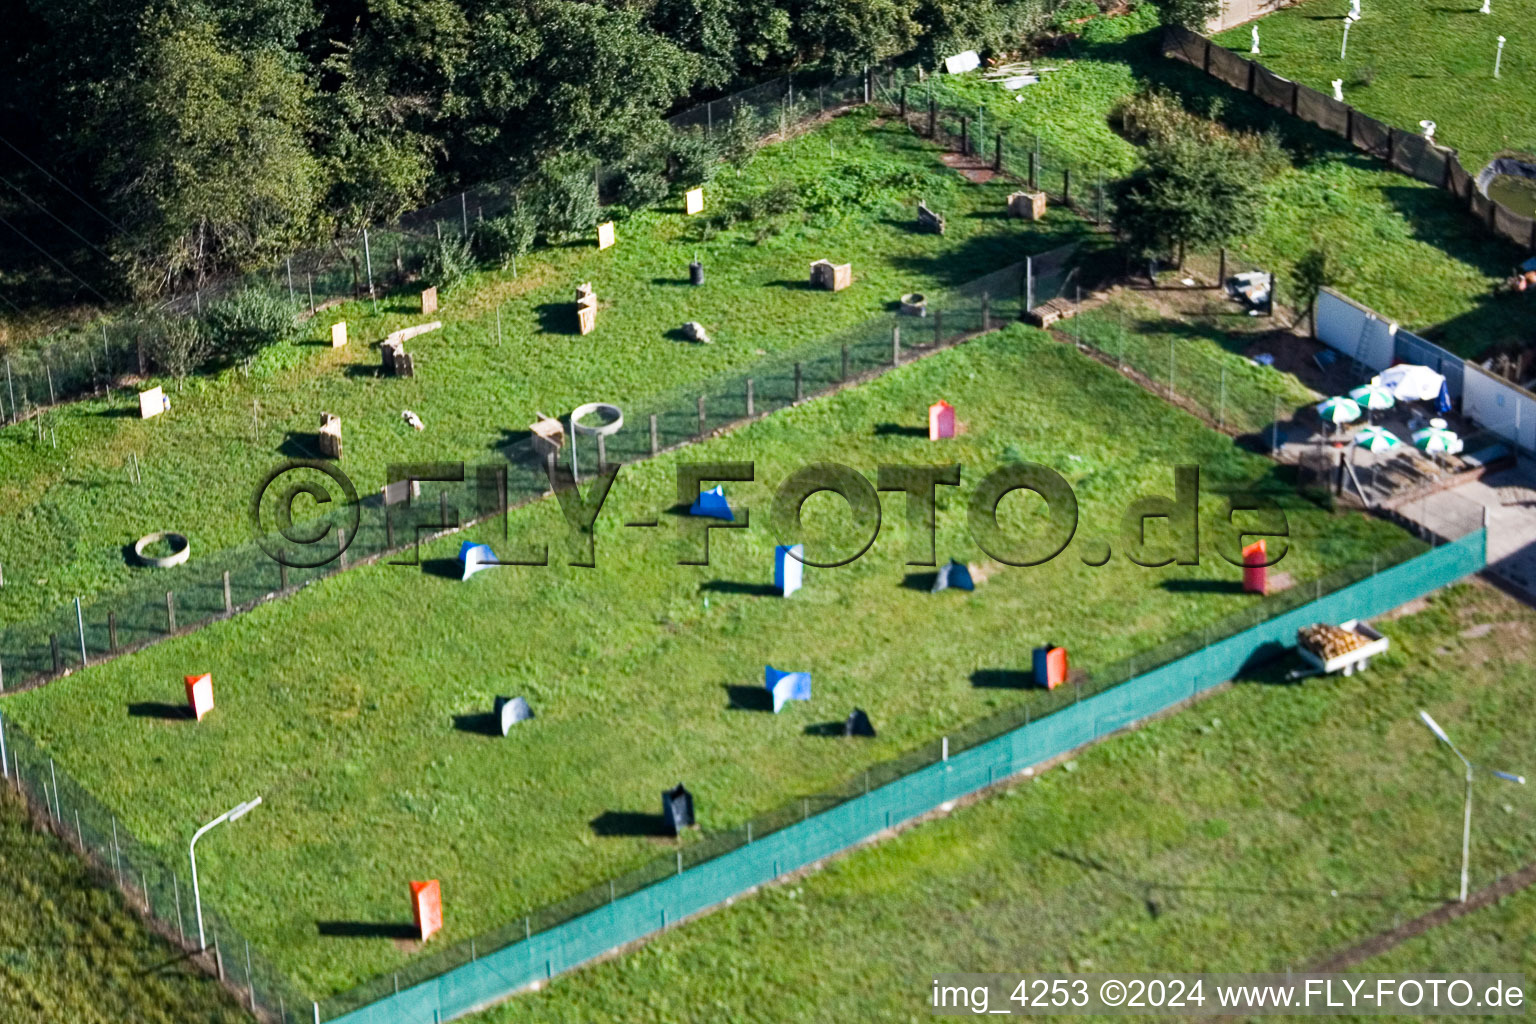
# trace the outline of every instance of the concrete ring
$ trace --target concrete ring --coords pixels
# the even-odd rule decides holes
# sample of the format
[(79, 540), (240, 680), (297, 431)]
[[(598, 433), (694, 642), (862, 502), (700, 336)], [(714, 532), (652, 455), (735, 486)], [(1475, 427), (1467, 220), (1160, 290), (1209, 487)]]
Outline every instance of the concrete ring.
[[(133, 551), (136, 559), (143, 565), (156, 568), (169, 568), (186, 562), (190, 554), (190, 541), (185, 535), (172, 531), (162, 531), (143, 536), (133, 544)], [(170, 555), (158, 558), (145, 555), (144, 549), (161, 540), (167, 541), (173, 549)]]
[[(570, 414), (570, 421), (574, 431), (585, 435), (610, 436), (618, 431), (623, 425), (624, 420), (622, 410), (614, 404), (600, 402), (583, 404)], [(595, 414), (603, 421), (594, 425), (585, 424), (580, 421), (590, 414)]]

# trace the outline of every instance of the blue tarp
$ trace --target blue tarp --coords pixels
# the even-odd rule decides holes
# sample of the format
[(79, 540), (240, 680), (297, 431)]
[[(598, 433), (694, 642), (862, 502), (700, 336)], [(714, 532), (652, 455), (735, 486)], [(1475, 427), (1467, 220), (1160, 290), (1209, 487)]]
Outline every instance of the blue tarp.
[(734, 521), (734, 516), (727, 502), (721, 485), (716, 485), (714, 488), (701, 492), (689, 510), (691, 516), (711, 517), (728, 521)]
[(810, 701), (811, 697), (811, 675), (805, 672), (784, 672), (774, 669), (771, 665), (765, 667), (765, 685), (772, 695), (774, 713), (778, 713), (786, 702), (790, 700)]
[(954, 588), (970, 591), (974, 590), (974, 583), (968, 566), (952, 559), (948, 564), (940, 568), (931, 592), (937, 592), (950, 588)]
[(472, 575), (484, 568), (499, 564), (491, 548), (487, 545), (465, 541), (461, 546), (458, 558), (462, 565), (462, 579), (466, 580)]

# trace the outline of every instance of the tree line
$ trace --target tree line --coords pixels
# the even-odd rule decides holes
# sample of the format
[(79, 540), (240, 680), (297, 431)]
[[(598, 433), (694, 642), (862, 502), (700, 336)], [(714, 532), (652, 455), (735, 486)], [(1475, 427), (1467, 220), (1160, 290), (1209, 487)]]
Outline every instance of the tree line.
[(664, 118), (670, 111), (764, 77), (812, 65), (844, 72), (902, 53), (930, 65), (959, 48), (1004, 49), (1044, 24), (1057, 0), (246, 0), (0, 0), (9, 43), (0, 57), (1, 166), (13, 187), (48, 176), (47, 213), (106, 259), (105, 286), (118, 297), (151, 298), (196, 285), (213, 275), (265, 266), (289, 252), (339, 239), (474, 182), (528, 174), (564, 157), (625, 164), (633, 192), (656, 191), (659, 174), (678, 165)]

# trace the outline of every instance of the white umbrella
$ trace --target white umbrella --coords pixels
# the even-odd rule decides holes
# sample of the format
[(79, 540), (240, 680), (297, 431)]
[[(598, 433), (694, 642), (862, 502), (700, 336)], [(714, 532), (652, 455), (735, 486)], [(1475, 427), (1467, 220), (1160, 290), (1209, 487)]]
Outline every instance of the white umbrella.
[(1432, 401), (1438, 398), (1445, 379), (1442, 375), (1425, 366), (1413, 364), (1403, 364), (1387, 368), (1378, 378), (1378, 382), (1392, 393), (1398, 401)]
[(1364, 408), (1371, 411), (1378, 411), (1392, 408), (1395, 403), (1395, 399), (1392, 391), (1382, 385), (1379, 378), (1373, 378), (1372, 382), (1349, 391), (1349, 396)]
[(1387, 451), (1400, 445), (1401, 441), (1396, 435), (1386, 429), (1374, 426), (1369, 426), (1358, 432), (1354, 439), (1356, 444), (1374, 453)]
[(1336, 425), (1353, 422), (1361, 417), (1361, 408), (1353, 399), (1345, 397), (1334, 397), (1326, 400), (1316, 406), (1316, 410), (1324, 422), (1331, 423)]
[(1436, 418), (1430, 421), (1430, 426), (1416, 432), (1412, 435), (1415, 445), (1427, 453), (1452, 451), (1459, 439), (1457, 434), (1446, 427), (1446, 420)]

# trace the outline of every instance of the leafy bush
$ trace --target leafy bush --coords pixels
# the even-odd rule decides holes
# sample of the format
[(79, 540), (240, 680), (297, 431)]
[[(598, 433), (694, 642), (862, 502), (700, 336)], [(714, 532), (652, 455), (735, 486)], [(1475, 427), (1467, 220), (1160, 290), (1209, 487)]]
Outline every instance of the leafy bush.
[(1257, 133), (1232, 131), (1218, 121), (1223, 109), (1219, 103), (1214, 105), (1208, 118), (1189, 111), (1178, 96), (1166, 90), (1151, 89), (1122, 102), (1112, 113), (1112, 121), (1123, 136), (1140, 145), (1166, 145), (1182, 139), (1189, 139), (1208, 146), (1230, 148), (1245, 158), (1265, 178), (1272, 178), (1291, 166), (1291, 161), (1276, 132)]
[(209, 350), (220, 358), (232, 360), (246, 358), (267, 345), (290, 338), (295, 330), (295, 311), (285, 298), (264, 289), (248, 288), (212, 305), (203, 318), (205, 340)]
[(817, 176), (803, 188), (803, 202), (806, 209), (818, 212), (857, 206), (866, 206), (877, 199), (877, 193), (887, 193), (880, 198), (908, 201), (935, 180), (932, 175), (893, 160), (872, 160), (859, 163), (842, 163), (831, 171)]
[(213, 350), (209, 330), (201, 320), (167, 314), (147, 324), (143, 338), (145, 353), (156, 370), (169, 374), (179, 381), (200, 366)]
[(789, 213), (800, 208), (801, 202), (798, 190), (793, 182), (781, 181), (763, 191), (752, 196), (742, 204), (742, 219), (749, 221)]
[(1142, 3), (1123, 15), (1099, 17), (1080, 27), (1080, 37), (1087, 43), (1106, 43), (1121, 42), (1133, 36), (1148, 32), (1157, 27), (1160, 21), (1158, 8), (1153, 3)]
[(1162, 20), (1167, 24), (1177, 24), (1195, 31), (1202, 31), (1207, 22), (1220, 13), (1221, 5), (1219, 0), (1160, 0), (1159, 7)]
[(463, 282), (474, 267), (473, 250), (469, 239), (449, 233), (441, 236), (429, 250), (424, 260), (422, 274), (424, 281), (437, 288), (445, 295), (451, 292)]
[(1071, 31), (1078, 27), (1074, 24), (1097, 16), (1101, 13), (1098, 5), (1091, 0), (1068, 0), (1055, 11), (1052, 20), (1053, 27), (1058, 31)]
[(768, 126), (766, 120), (757, 114), (755, 108), (740, 104), (722, 129), (717, 129), (716, 136), (723, 159), (738, 167), (746, 164), (757, 150)]
[(514, 259), (525, 254), (532, 248), (537, 231), (537, 222), (533, 212), (521, 203), (517, 203), (506, 213), (484, 222), (476, 233), (475, 238), (478, 250), (482, 258), (504, 268)]
[(674, 134), (670, 147), (670, 163), (673, 181), (685, 189), (691, 189), (707, 183), (717, 172), (722, 154), (721, 148), (712, 137), (699, 129), (695, 128)]
[(540, 170), (526, 202), (529, 207), (540, 212), (540, 234), (550, 240), (559, 240), (591, 230), (598, 223), (600, 211), (591, 161), (575, 155), (547, 163)]
[(654, 206), (666, 199), (670, 190), (666, 176), (659, 167), (630, 165), (622, 169), (617, 199), (627, 210), (636, 211)]

